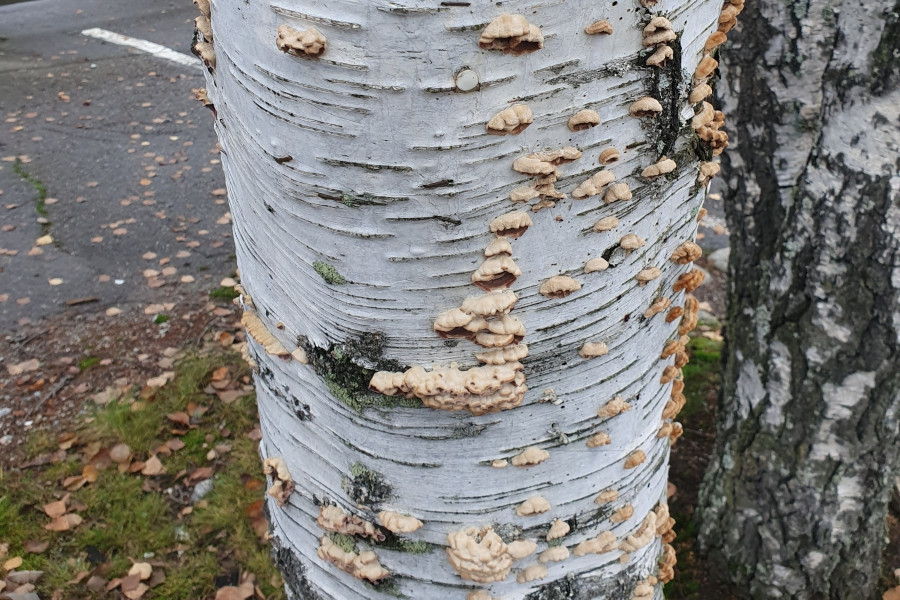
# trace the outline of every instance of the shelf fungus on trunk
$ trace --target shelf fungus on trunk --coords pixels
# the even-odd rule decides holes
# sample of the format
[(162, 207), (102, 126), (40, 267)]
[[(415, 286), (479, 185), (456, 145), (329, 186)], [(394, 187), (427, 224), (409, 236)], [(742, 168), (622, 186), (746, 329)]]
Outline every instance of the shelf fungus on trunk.
[(490, 257), (482, 263), (472, 276), (472, 280), (475, 285), (486, 291), (490, 291), (510, 287), (522, 273), (519, 268), (509, 255), (505, 254), (498, 254), (498, 255)]
[(537, 543), (532, 540), (517, 539), (508, 544), (508, 551), (514, 560), (520, 560), (534, 553), (537, 549)]
[(533, 581), (544, 579), (548, 574), (548, 569), (543, 563), (534, 563), (529, 565), (519, 572), (516, 577), (517, 583), (527, 583)]
[(602, 446), (607, 445), (611, 443), (611, 438), (607, 433), (603, 432), (598, 432), (593, 435), (587, 440), (586, 444), (589, 448), (593, 448)]
[(658, 297), (644, 313), (644, 317), (648, 319), (668, 309), (671, 304), (671, 300), (665, 297)]
[(655, 51), (648, 57), (645, 65), (649, 67), (665, 68), (670, 60), (674, 59), (674, 52), (672, 48), (664, 44), (657, 47)]
[(618, 547), (617, 538), (611, 531), (604, 531), (595, 537), (581, 542), (576, 546), (572, 553), (577, 557), (581, 557), (590, 554), (602, 554), (615, 551)]
[(601, 123), (601, 118), (597, 112), (593, 110), (581, 110), (571, 117), (570, 118), (567, 123), (568, 128), (573, 132), (586, 130), (595, 127)]
[(619, 246), (623, 249), (630, 252), (646, 245), (646, 240), (632, 233), (631, 234), (627, 234), (620, 239)]
[(528, 467), (537, 465), (547, 460), (550, 456), (549, 452), (536, 446), (530, 446), (515, 456), (511, 460), (511, 465), (518, 467)]
[(516, 509), (516, 514), (519, 516), (532, 516), (541, 514), (551, 510), (551, 505), (547, 500), (540, 496), (532, 496), (520, 504)]
[(325, 52), (327, 41), (324, 35), (313, 26), (305, 30), (298, 30), (286, 25), (280, 25), (277, 31), (276, 45), (281, 51), (294, 56), (302, 56), (316, 58), (320, 56)]
[(479, 39), (479, 45), (482, 49), (500, 51), (507, 54), (520, 55), (536, 51), (543, 47), (544, 38), (540, 28), (532, 24), (522, 15), (506, 13), (497, 17), (484, 28)]
[(448, 547), (447, 551), (449, 562), (462, 578), (480, 583), (491, 583), (504, 580), (509, 574), (514, 560), (507, 545), (491, 527), (485, 527), (481, 529), (472, 527), (448, 534)]
[(241, 321), (247, 332), (258, 344), (262, 346), (266, 353), (284, 358), (290, 357), (291, 353), (271, 334), (257, 314), (255, 310), (247, 306), (242, 315)]
[(606, 190), (604, 196), (604, 203), (609, 204), (619, 201), (626, 201), (632, 199), (632, 193), (627, 183), (620, 182), (609, 186)]
[(615, 175), (611, 172), (606, 170), (602, 170), (592, 176), (588, 179), (582, 182), (572, 193), (572, 198), (581, 199), (600, 194), (606, 186), (615, 181)]
[(387, 396), (402, 394), (408, 397), (418, 397), (426, 407), (444, 410), (468, 410), (475, 416), (517, 407), (521, 403), (527, 390), (522, 363), (515, 362), (505, 364), (474, 367), (464, 371), (453, 365), (449, 367), (436, 367), (430, 371), (421, 366), (415, 366), (403, 373), (380, 371), (374, 374), (369, 385), (371, 389)]
[(617, 490), (609, 489), (602, 492), (594, 499), (594, 503), (599, 505), (606, 504), (613, 502), (617, 500), (619, 495)]
[(689, 272), (680, 275), (673, 286), (673, 291), (678, 292), (683, 290), (687, 292), (693, 292), (702, 283), (705, 278), (705, 275), (702, 270), (694, 269)]
[(284, 506), (294, 490), (295, 485), (284, 459), (278, 456), (266, 458), (263, 465), (264, 474), (272, 477), (273, 482), (267, 491), (268, 495), (275, 499), (279, 506)]
[(657, 278), (661, 275), (661, 270), (656, 267), (649, 267), (642, 270), (634, 277), (638, 282), (638, 286), (643, 286), (653, 280)]
[(619, 151), (615, 148), (605, 148), (600, 154), (598, 158), (599, 164), (606, 165), (610, 165), (615, 163), (620, 160), (620, 155)]
[(334, 532), (352, 536), (368, 537), (376, 541), (384, 541), (385, 537), (383, 533), (376, 528), (374, 524), (357, 516), (345, 513), (340, 507), (332, 505), (324, 505), (319, 507), (320, 513), (316, 522), (323, 529)]
[(653, 97), (645, 96), (632, 103), (629, 108), (629, 114), (634, 117), (640, 118), (647, 117), (654, 117), (661, 113), (663, 109), (659, 101)]
[(624, 465), (626, 469), (634, 468), (641, 464), (645, 461), (647, 457), (644, 451), (639, 449), (632, 452), (626, 459)]
[(692, 90), (689, 96), (689, 104), (697, 104), (712, 95), (713, 91), (712, 87), (706, 83), (701, 83)]
[(498, 236), (514, 238), (520, 237), (533, 223), (531, 217), (526, 212), (517, 210), (499, 216), (492, 220), (490, 224), (490, 230)]
[(677, 165), (674, 160), (670, 159), (665, 156), (663, 156), (659, 161), (647, 167), (641, 172), (641, 176), (647, 179), (652, 179), (664, 174), (670, 173), (676, 169)]
[(365, 551), (360, 554), (344, 551), (326, 535), (321, 538), (317, 553), (320, 558), (328, 561), (340, 569), (360, 579), (365, 579), (374, 583), (390, 577), (391, 573), (382, 567), (373, 551)]
[(619, 544), (619, 549), (627, 553), (632, 553), (648, 545), (656, 536), (657, 520), (657, 516), (655, 512), (651, 511), (645, 517), (636, 531), (632, 534), (625, 537)]
[(414, 517), (391, 511), (380, 511), (378, 514), (378, 519), (384, 527), (393, 533), (410, 533), (420, 529), (423, 525), (422, 521)]
[(673, 252), (670, 258), (671, 261), (677, 264), (686, 264), (696, 260), (702, 256), (702, 248), (694, 242), (689, 240), (678, 246)]
[(595, 222), (593, 226), (593, 231), (599, 233), (611, 230), (616, 228), (619, 224), (618, 218), (614, 217), (604, 217)]
[(531, 110), (526, 104), (515, 104), (499, 112), (490, 119), (486, 125), (486, 129), (489, 134), (498, 135), (516, 135), (524, 130), (533, 123), (533, 115)]
[(658, 583), (658, 578), (650, 574), (648, 577), (637, 584), (632, 593), (631, 600), (651, 600), (655, 594), (655, 587)]
[(570, 527), (568, 523), (561, 519), (558, 518), (553, 521), (549, 530), (546, 536), (547, 541), (549, 541), (563, 537), (570, 532)]
[(568, 548), (565, 546), (555, 546), (547, 549), (538, 556), (538, 560), (542, 563), (555, 562), (559, 562), (569, 558), (570, 554)]
[(585, 33), (589, 35), (612, 34), (613, 30), (612, 24), (607, 19), (600, 19), (585, 27)]
[(677, 39), (677, 34), (674, 32), (672, 24), (669, 20), (661, 16), (657, 16), (652, 18), (648, 24), (642, 29), (644, 47), (652, 47), (670, 42)]
[(597, 416), (601, 418), (610, 418), (627, 411), (631, 410), (631, 405), (622, 398), (618, 396), (608, 402), (597, 411)]
[(599, 271), (603, 271), (607, 269), (609, 265), (608, 261), (601, 257), (596, 257), (589, 260), (585, 263), (584, 269), (584, 273), (586, 274)]
[(545, 297), (557, 299), (564, 298), (576, 291), (581, 289), (581, 284), (576, 280), (568, 276), (557, 275), (550, 278), (542, 283), (539, 289), (539, 293)]
[(607, 346), (604, 342), (586, 342), (579, 351), (579, 356), (584, 359), (588, 359), (600, 357), (608, 354), (609, 350)]
[(632, 504), (628, 503), (614, 511), (608, 520), (614, 524), (625, 522), (634, 515), (634, 508)]

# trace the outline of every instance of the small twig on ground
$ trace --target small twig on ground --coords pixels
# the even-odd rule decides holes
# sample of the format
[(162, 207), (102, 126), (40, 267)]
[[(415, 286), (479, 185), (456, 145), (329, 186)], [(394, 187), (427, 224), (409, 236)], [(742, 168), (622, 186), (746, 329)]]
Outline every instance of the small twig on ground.
[(62, 378), (47, 395), (44, 396), (39, 402), (34, 405), (26, 412), (25, 416), (26, 420), (31, 414), (37, 410), (48, 400), (57, 394), (72, 378), (67, 375)]

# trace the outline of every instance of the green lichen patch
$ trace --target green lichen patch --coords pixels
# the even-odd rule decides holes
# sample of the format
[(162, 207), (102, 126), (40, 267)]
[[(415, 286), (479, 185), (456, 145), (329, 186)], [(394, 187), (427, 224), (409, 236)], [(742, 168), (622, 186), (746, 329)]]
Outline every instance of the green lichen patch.
[(392, 497), (393, 489), (385, 480), (384, 476), (377, 472), (370, 469), (361, 463), (357, 462), (349, 466), (350, 476), (343, 478), (342, 487), (351, 499), (357, 504), (374, 508)]
[(359, 553), (359, 550), (353, 537), (349, 535), (335, 532), (329, 532), (328, 536), (331, 541), (345, 552), (351, 553)]
[(398, 362), (382, 358), (385, 336), (380, 332), (372, 332), (349, 338), (342, 343), (332, 345), (327, 349), (313, 346), (306, 337), (298, 337), (298, 343), (305, 351), (310, 365), (322, 378), (332, 395), (358, 413), (362, 413), (366, 408), (393, 408), (397, 407), (418, 408), (422, 406), (421, 400), (399, 396), (389, 397), (369, 391), (369, 383), (376, 371), (403, 371), (403, 367)]
[(313, 264), (313, 268), (322, 278), (327, 283), (333, 285), (341, 285), (346, 283), (346, 279), (342, 276), (339, 273), (333, 266), (321, 261), (315, 261)]

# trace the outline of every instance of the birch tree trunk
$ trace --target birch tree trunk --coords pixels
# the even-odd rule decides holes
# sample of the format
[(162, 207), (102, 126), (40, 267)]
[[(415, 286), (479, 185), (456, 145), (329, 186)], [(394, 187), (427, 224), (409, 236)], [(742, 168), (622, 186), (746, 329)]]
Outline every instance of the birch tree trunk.
[[(263, 435), (262, 449), (273, 486), (268, 504), (275, 554), (293, 599), (469, 599), (658, 598), (674, 556), (659, 539), (671, 537), (665, 495), (670, 441), (681, 429), (671, 422), (681, 397), (673, 363), (687, 360), (680, 334), (696, 322), (696, 308), (682, 290), (698, 283), (690, 264), (705, 179), (698, 167), (711, 151), (691, 131), (693, 76), (723, 8), (719, 0), (663, 0), (648, 9), (634, 1), (553, 0), (515, 3), (513, 18), (496, 3), (410, 0), (256, 1), (214, 0), (197, 23), (202, 36), (195, 48), (209, 65), (207, 101), (214, 109), (229, 192)], [(613, 32), (588, 35), (584, 28), (604, 18)], [(652, 53), (666, 61), (660, 68), (645, 65)], [(647, 171), (665, 155), (674, 160)]]
[(737, 150), (729, 154), (727, 215), (731, 232), (726, 364), (715, 451), (700, 498), (701, 541), (720, 573), (727, 573), (748, 598), (875, 598), (886, 531), (885, 516), (900, 457), (900, 340), (900, 225), (898, 164), (900, 108), (900, 4), (853, 1), (780, 2), (765, 0), (751, 5), (742, 17), (743, 27), (727, 52), (726, 95), (735, 100)]

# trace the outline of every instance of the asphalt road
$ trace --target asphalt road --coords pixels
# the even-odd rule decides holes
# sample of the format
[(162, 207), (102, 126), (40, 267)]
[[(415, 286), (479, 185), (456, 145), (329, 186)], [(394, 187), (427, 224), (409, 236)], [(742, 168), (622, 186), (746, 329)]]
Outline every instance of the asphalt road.
[[(170, 301), (207, 291), (235, 269), (230, 225), (210, 112), (193, 99), (191, 89), (204, 86), (201, 70), (82, 35), (83, 29), (100, 28), (156, 43), (189, 55), (196, 9), (189, 0), (149, 0), (123, 2), (119, 0), (37, 0), (5, 5), (0, 2), (0, 169), (0, 334), (14, 331), (20, 324), (69, 311), (102, 311)], [(710, 216), (700, 244), (711, 250), (728, 243), (721, 233), (721, 201), (709, 200)], [(41, 215), (38, 204), (41, 186), (48, 196)], [(43, 235), (52, 237), (52, 244), (35, 245)], [(97, 299), (71, 307), (66, 302)]]
[[(38, 0), (0, 6), (0, 224), (0, 333), (10, 332), (23, 323), (67, 311), (95, 311), (168, 301), (215, 288), (222, 277), (234, 273), (233, 243), (211, 113), (194, 100), (191, 89), (204, 86), (201, 68), (182, 65), (125, 47), (83, 36), (83, 29), (98, 28), (148, 40), (189, 55), (196, 9), (189, 0), (125, 2), (114, 0)], [(47, 195), (42, 212), (38, 205), (42, 187)], [(38, 246), (38, 239), (48, 234), (53, 242)], [(67, 302), (97, 298), (71, 308)]]

